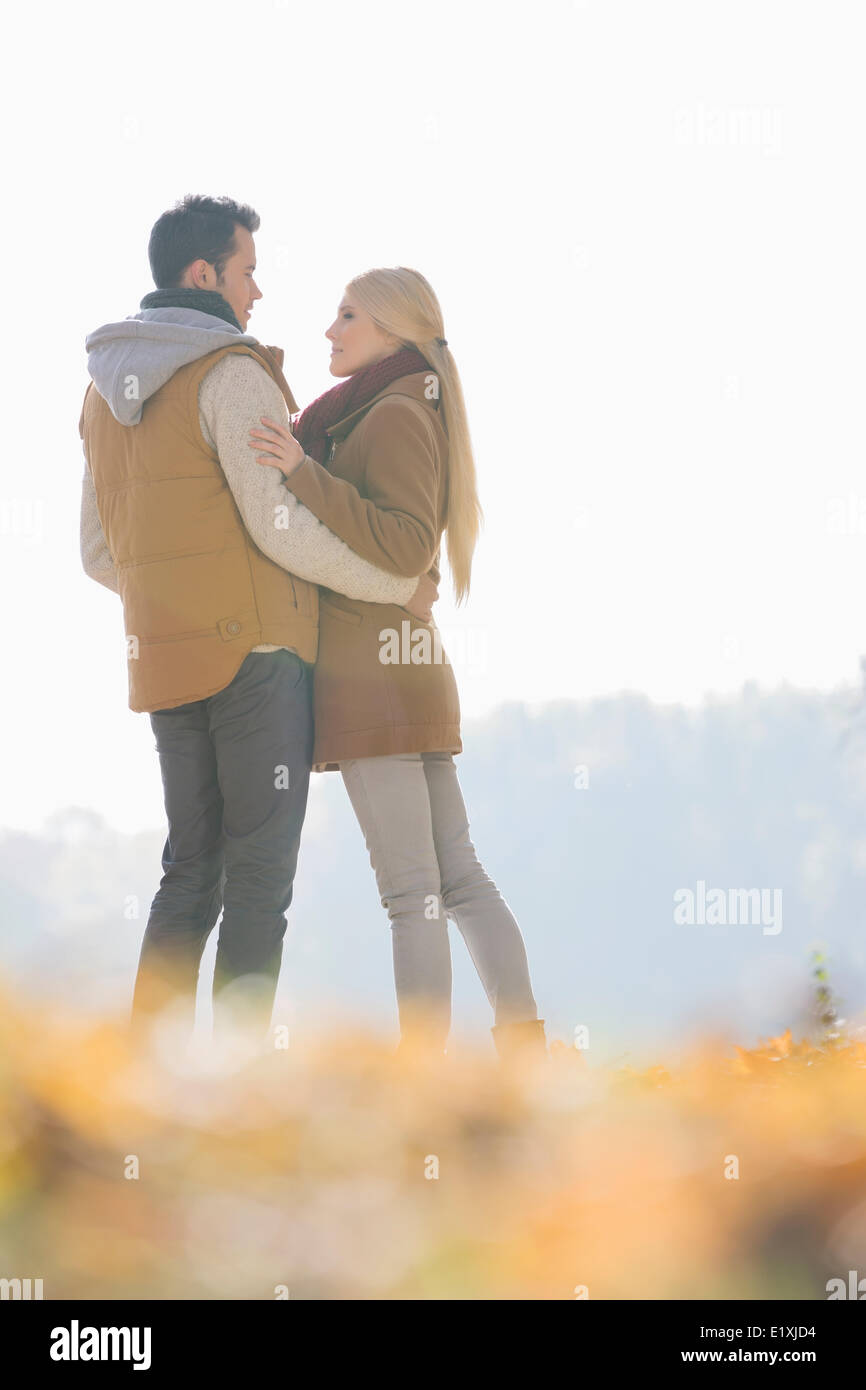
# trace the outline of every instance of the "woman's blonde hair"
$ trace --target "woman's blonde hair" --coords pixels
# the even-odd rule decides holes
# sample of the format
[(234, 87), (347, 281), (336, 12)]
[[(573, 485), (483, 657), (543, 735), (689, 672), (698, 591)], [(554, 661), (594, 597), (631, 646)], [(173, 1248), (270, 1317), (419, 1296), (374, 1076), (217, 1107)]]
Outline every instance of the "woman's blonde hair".
[(346, 288), (358, 304), (383, 331), (397, 337), (403, 346), (416, 348), (425, 358), (440, 380), (440, 407), (449, 444), (449, 473), (445, 532), (448, 558), (458, 604), (468, 595), (473, 554), (483, 516), (477, 493), (475, 464), (461, 383), (454, 358), (448, 346), (441, 346), (436, 340), (445, 337), (441, 308), (432, 287), (420, 272), (402, 267), (370, 269), (352, 280)]

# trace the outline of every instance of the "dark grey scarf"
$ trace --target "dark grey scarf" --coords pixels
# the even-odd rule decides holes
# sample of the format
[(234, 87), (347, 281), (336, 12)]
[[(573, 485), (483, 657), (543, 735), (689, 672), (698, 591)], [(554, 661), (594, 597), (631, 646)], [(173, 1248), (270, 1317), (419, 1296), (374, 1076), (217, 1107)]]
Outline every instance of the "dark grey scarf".
[(235, 327), (240, 332), (244, 332), (228, 303), (219, 292), (192, 288), (163, 288), (146, 294), (140, 303), (140, 310), (173, 307), (194, 309), (220, 318)]

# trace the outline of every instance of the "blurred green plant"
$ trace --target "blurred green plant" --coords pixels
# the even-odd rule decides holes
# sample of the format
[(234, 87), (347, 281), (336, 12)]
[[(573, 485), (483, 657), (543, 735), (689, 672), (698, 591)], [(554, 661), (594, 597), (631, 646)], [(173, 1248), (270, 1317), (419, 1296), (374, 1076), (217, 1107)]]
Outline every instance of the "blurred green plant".
[(829, 961), (825, 951), (815, 948), (811, 953), (812, 977), (815, 982), (814, 991), (813, 1012), (817, 1035), (816, 1041), (818, 1046), (826, 1048), (835, 1048), (847, 1041), (844, 1026), (847, 1020), (839, 1014), (840, 999), (835, 994), (830, 984), (828, 970)]

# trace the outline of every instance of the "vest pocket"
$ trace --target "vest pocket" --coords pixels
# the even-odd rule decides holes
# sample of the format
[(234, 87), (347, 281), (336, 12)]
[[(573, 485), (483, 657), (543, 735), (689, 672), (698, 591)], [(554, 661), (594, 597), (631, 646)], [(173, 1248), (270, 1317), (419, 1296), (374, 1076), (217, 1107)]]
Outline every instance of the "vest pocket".
[(302, 617), (313, 618), (313, 603), (310, 585), (306, 582), (287, 573), (291, 587), (292, 596), (295, 608)]

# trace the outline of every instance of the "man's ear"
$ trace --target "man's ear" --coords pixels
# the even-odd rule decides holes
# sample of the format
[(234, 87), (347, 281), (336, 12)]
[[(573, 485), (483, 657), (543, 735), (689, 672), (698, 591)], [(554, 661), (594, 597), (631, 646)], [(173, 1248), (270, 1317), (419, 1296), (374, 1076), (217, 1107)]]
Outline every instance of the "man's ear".
[(185, 279), (187, 275), (190, 280), (190, 288), (203, 288), (200, 278), (208, 263), (204, 259), (200, 259), (192, 262), (185, 273)]

